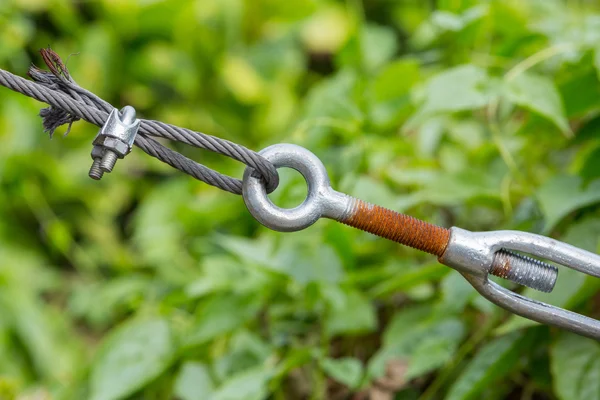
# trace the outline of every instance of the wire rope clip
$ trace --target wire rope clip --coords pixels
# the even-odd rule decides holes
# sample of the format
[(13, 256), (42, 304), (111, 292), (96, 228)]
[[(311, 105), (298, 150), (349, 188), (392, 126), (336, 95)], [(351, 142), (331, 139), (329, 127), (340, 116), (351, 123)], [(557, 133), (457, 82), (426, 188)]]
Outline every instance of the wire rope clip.
[(88, 175), (93, 179), (100, 180), (105, 172), (110, 173), (113, 169), (118, 159), (124, 158), (131, 150), (140, 125), (140, 120), (136, 118), (136, 112), (134, 108), (130, 106), (126, 106), (120, 110), (114, 109), (110, 114), (107, 120), (94, 139), (91, 155), (93, 162)]

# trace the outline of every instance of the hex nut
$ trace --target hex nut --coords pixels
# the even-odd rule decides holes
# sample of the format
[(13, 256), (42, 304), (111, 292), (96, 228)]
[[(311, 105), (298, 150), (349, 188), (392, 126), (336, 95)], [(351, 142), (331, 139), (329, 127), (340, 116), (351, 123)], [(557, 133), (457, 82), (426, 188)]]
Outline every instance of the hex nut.
[(102, 158), (105, 152), (105, 148), (101, 146), (97, 145), (94, 145), (91, 154), (92, 159)]
[(100, 136), (95, 139), (93, 143), (95, 147), (100, 146), (113, 151), (121, 158), (122, 158), (130, 152), (130, 149), (128, 145), (120, 140), (113, 137)]

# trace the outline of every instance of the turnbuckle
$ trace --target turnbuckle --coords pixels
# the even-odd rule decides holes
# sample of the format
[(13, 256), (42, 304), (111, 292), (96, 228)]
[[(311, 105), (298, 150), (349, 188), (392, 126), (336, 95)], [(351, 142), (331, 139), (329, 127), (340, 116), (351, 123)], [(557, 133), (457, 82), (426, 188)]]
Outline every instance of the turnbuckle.
[(331, 186), (327, 171), (319, 158), (305, 148), (290, 144), (276, 144), (259, 152), (277, 168), (288, 167), (299, 171), (306, 180), (308, 188), (307, 197), (301, 205), (291, 209), (285, 209), (274, 205), (268, 197), (264, 183), (249, 166), (245, 171), (243, 182), (243, 199), (250, 213), (265, 226), (276, 231), (289, 232), (305, 229), (322, 217), (329, 218), (402, 244), (436, 255), (439, 262), (460, 272), (471, 285), (484, 297), (493, 303), (513, 313), (537, 322), (562, 328), (600, 341), (600, 321), (520, 295), (497, 284), (489, 279), (490, 274), (545, 292), (551, 292), (558, 276), (558, 270), (555, 266), (537, 259), (541, 258), (595, 277), (600, 277), (600, 256), (553, 239), (532, 233), (514, 231), (472, 232), (454, 227), (448, 229), (375, 205), (336, 191)]

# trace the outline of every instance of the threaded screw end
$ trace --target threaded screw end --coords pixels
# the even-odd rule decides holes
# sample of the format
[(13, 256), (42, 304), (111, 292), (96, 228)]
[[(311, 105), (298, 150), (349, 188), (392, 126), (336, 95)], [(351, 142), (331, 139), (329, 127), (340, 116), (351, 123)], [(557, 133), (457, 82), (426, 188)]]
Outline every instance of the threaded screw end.
[(375, 205), (370, 204), (358, 199), (353, 199), (352, 204), (346, 216), (339, 221), (345, 224), (376, 235), (402, 244), (440, 257), (444, 252), (447, 246), (450, 236), (450, 231), (445, 228), (431, 224), (421, 220)]
[(113, 169), (118, 159), (118, 155), (114, 152), (113, 151), (107, 150), (104, 155), (101, 162), (100, 167), (104, 172), (111, 172)]
[(100, 168), (101, 160), (100, 158), (95, 158), (89, 172), (89, 177), (95, 180), (99, 180), (102, 178), (104, 171)]
[(536, 259), (504, 250), (500, 250), (495, 255), (490, 274), (500, 277), (543, 292), (551, 292), (555, 285), (558, 274), (558, 269), (554, 266)]

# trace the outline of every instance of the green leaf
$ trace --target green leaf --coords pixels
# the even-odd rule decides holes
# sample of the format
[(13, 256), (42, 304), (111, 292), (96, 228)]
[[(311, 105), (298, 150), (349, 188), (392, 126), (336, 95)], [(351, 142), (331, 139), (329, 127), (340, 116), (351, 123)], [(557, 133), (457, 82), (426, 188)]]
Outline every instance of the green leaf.
[(563, 333), (558, 340), (551, 348), (551, 367), (553, 378), (553, 385), (555, 392), (561, 400), (589, 400), (600, 399), (600, 347), (596, 341), (572, 334), (567, 333)]
[(277, 254), (276, 261), (279, 269), (290, 276), (296, 282), (303, 285), (313, 282), (321, 282), (336, 283), (340, 281), (344, 273), (341, 259), (332, 247), (328, 245), (322, 244), (315, 248), (313, 244), (299, 241), (289, 240), (283, 244)]
[[(587, 119), (586, 116), (593, 114), (598, 110), (598, 102), (597, 100), (600, 95), (600, 84), (598, 81), (598, 76), (597, 71), (584, 62), (581, 63), (586, 66), (580, 71), (576, 69), (565, 79), (557, 83), (565, 108), (565, 112), (568, 119), (577, 119), (582, 118)], [(580, 136), (580, 132), (576, 132), (578, 137)]]
[(581, 248), (591, 252), (598, 252), (600, 244), (600, 218), (592, 217), (580, 221), (570, 226), (563, 239), (565, 242)]
[(355, 74), (349, 71), (341, 71), (336, 75), (322, 82), (311, 90), (305, 101), (305, 118), (309, 120), (319, 120), (324, 122), (339, 123), (346, 126), (358, 126), (364, 119), (364, 115), (356, 103), (353, 98), (353, 92), (357, 83), (357, 78)]
[(267, 397), (267, 385), (273, 374), (273, 369), (263, 366), (255, 368), (237, 374), (222, 384), (211, 396), (211, 400), (260, 400)]
[(419, 79), (420, 71), (418, 59), (398, 59), (386, 65), (376, 76), (372, 82), (370, 88), (375, 101), (380, 102), (395, 100), (409, 94), (410, 90)]
[(381, 297), (408, 290), (420, 285), (437, 281), (449, 272), (448, 268), (438, 263), (416, 267), (416, 268), (405, 271), (401, 271), (387, 279), (382, 280), (373, 287), (369, 293), (375, 297)]
[(388, 27), (372, 24), (366, 24), (366, 26), (360, 28), (358, 34), (352, 37), (347, 43), (338, 56), (337, 60), (340, 65), (355, 68), (363, 69), (368, 72), (372, 72), (383, 66), (390, 59), (394, 56), (397, 50), (398, 46), (396, 35), (394, 31)]
[(462, 275), (453, 272), (448, 274), (441, 282), (440, 286), (442, 295), (438, 304), (437, 305), (437, 311), (443, 315), (456, 314), (462, 312), (468, 303), (476, 294), (476, 290), (466, 281)]
[(600, 79), (600, 44), (598, 44), (594, 49), (594, 55), (593, 64), (599, 79)]
[(584, 180), (586, 184), (591, 181), (596, 179), (600, 179), (600, 145), (595, 150), (594, 149), (583, 164), (579, 174)]
[(512, 370), (518, 361), (521, 354), (521, 350), (522, 334), (515, 333), (495, 339), (480, 349), (451, 387), (445, 400), (461, 400), (480, 399), (483, 391), (487, 389), (495, 382), (499, 381)]
[(326, 358), (321, 361), (321, 366), (326, 373), (332, 378), (338, 382), (343, 384), (351, 389), (355, 389), (360, 386), (363, 376), (363, 365), (359, 359), (348, 357), (337, 359)]
[(360, 293), (356, 291), (346, 291), (342, 304), (332, 303), (325, 321), (325, 330), (329, 336), (334, 336), (340, 334), (355, 334), (368, 332), (373, 330), (377, 327), (377, 322), (373, 305)]
[(186, 344), (193, 346), (202, 344), (222, 335), (229, 333), (240, 327), (251, 318), (257, 312), (259, 305), (256, 300), (249, 299), (238, 296), (228, 294), (224, 295), (215, 296), (206, 302), (198, 311), (198, 317), (191, 331), (186, 338)]
[(214, 385), (207, 366), (198, 362), (186, 362), (180, 370), (176, 379), (174, 391), (176, 396), (182, 400), (202, 400), (210, 397), (214, 389)]
[(425, 203), (443, 206), (452, 206), (461, 205), (467, 202), (482, 201), (484, 199), (499, 200), (502, 175), (497, 173), (470, 168), (454, 173), (441, 173), (437, 171), (427, 171), (423, 170), (409, 171), (390, 168), (389, 173), (390, 178), (401, 185), (411, 185), (418, 184), (420, 189), (404, 196), (396, 207), (402, 210), (415, 205)]
[(105, 400), (122, 399), (132, 394), (159, 376), (171, 363), (175, 350), (169, 326), (165, 320), (159, 319), (149, 320), (132, 320), (113, 332), (103, 344), (99, 354), (92, 367), (91, 376), (91, 399), (96, 400)]
[(227, 353), (221, 356), (215, 360), (212, 370), (216, 379), (220, 381), (226, 380), (239, 373), (258, 366), (264, 365), (275, 358), (273, 350), (269, 344), (265, 342), (257, 335), (245, 330), (241, 330), (230, 338), (227, 343)]
[(450, 361), (454, 355), (465, 334), (465, 327), (460, 320), (453, 318), (435, 318), (434, 310), (428, 306), (423, 306), (408, 309), (398, 312), (393, 318), (384, 332), (383, 343), (382, 347), (369, 362), (369, 377), (379, 377), (383, 376), (387, 362), (400, 359), (408, 361), (407, 377), (414, 378), (420, 376), (440, 367)]
[(370, 101), (369, 117), (378, 128), (385, 129), (395, 129), (401, 120), (407, 118), (412, 109), (410, 98), (410, 92), (414, 85), (420, 81), (420, 66), (418, 61), (414, 59), (400, 59), (384, 66), (381, 70), (374, 78), (369, 87)]
[(595, 180), (586, 185), (583, 184), (582, 177), (562, 175), (549, 179), (543, 186), (539, 188), (536, 195), (545, 218), (545, 225), (543, 231), (546, 234), (550, 232), (560, 220), (570, 213), (580, 208), (600, 202), (600, 180)]
[(457, 33), (463, 30), (471, 24), (486, 15), (489, 8), (486, 4), (475, 6), (465, 11), (463, 14), (459, 14), (444, 10), (437, 10), (431, 13), (430, 18), (423, 22), (417, 29), (410, 41), (417, 48), (424, 48), (432, 45), (446, 35), (450, 33)]
[(566, 116), (560, 95), (553, 81), (545, 76), (535, 75), (528, 72), (524, 72), (507, 81), (507, 88), (508, 98), (514, 103), (540, 115), (554, 123), (564, 134), (572, 135)]
[(427, 119), (439, 114), (478, 109), (483, 107), (489, 102), (488, 88), (488, 77), (487, 72), (483, 69), (474, 65), (468, 64), (449, 69), (437, 75), (428, 81), (421, 95), (422, 101), (417, 113), (411, 117), (404, 129), (409, 131), (422, 123)]
[(395, 31), (388, 27), (371, 24), (367, 24), (363, 36), (362, 48), (365, 68), (369, 71), (372, 71), (384, 65), (386, 61), (392, 58), (397, 51), (398, 45)]
[(429, 336), (424, 334), (425, 338), (417, 344), (412, 352), (408, 368), (404, 377), (408, 380), (424, 375), (446, 364), (451, 361), (457, 349), (457, 344), (463, 334), (464, 328), (460, 328), (453, 330), (457, 325), (447, 325), (443, 327), (450, 329), (445, 335), (439, 335), (437, 334)]
[[(21, 286), (4, 286), (6, 275), (0, 273), (0, 313), (12, 326), (11, 333), (19, 344), (18, 346), (13, 342), (11, 348), (24, 346), (28, 351), (27, 363), (32, 363), (34, 372), (45, 379), (56, 379), (73, 374), (78, 360), (74, 357), (80, 344), (63, 325), (59, 315), (54, 310), (44, 307), (44, 303), (32, 293), (28, 293), (28, 281), (18, 282)], [(7, 257), (6, 252), (0, 252), (2, 257)], [(4, 269), (11, 269), (4, 264)], [(6, 258), (2, 259), (6, 263)]]

